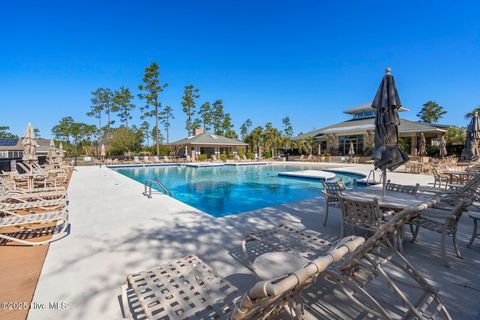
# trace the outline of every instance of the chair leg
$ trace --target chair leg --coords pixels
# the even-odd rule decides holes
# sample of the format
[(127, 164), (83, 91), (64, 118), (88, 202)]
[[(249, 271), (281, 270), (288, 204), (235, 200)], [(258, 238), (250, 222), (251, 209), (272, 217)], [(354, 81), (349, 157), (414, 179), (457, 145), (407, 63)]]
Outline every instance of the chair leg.
[(446, 238), (447, 234), (446, 233), (442, 233), (441, 238), (441, 252), (442, 258), (444, 261), (444, 263), (445, 267), (449, 268), (450, 267), (448, 261), (447, 262), (446, 249), (446, 244), (445, 246)]
[(327, 223), (328, 218), (329, 210), (328, 200), (326, 198), (325, 201), (325, 218), (323, 226), (325, 227)]
[(412, 240), (410, 241), (415, 242), (417, 241), (417, 239), (420, 227), (417, 225), (416, 225), (414, 230), (413, 225), (410, 225), (411, 230), (412, 234)]
[(455, 252), (458, 258), (463, 259), (463, 258), (458, 248), (456, 235), (456, 231), (453, 235), (452, 233), (452, 239)]
[(472, 236), (467, 246), (469, 248), (471, 248), (473, 243), (476, 238), (478, 234), (477, 233), (477, 219), (475, 219), (473, 220), (474, 224), (473, 227), (473, 231)]

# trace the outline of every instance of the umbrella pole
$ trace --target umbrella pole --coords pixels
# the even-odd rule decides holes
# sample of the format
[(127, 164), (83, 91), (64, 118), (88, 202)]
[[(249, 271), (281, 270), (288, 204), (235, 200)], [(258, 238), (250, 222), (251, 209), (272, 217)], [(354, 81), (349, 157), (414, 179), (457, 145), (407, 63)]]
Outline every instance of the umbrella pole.
[(383, 169), (382, 174), (382, 185), (383, 183), (382, 192), (382, 199), (385, 195), (386, 183), (386, 169)]

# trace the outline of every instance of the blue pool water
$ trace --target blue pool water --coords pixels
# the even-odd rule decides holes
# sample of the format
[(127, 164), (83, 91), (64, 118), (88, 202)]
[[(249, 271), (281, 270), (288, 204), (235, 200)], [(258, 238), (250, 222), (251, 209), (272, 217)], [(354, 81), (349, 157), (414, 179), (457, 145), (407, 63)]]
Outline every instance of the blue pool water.
[[(321, 196), (322, 185), (319, 180), (279, 177), (277, 172), (317, 169), (306, 165), (291, 166), (283, 165), (252, 165), (250, 166), (232, 166), (197, 168), (181, 166), (166, 166), (119, 168), (113, 169), (120, 173), (143, 184), (150, 179), (157, 179), (170, 189), (174, 198), (213, 216), (218, 217), (312, 198)], [(337, 179), (342, 179), (349, 188), (355, 186), (355, 180), (363, 177), (351, 174), (337, 173)]]

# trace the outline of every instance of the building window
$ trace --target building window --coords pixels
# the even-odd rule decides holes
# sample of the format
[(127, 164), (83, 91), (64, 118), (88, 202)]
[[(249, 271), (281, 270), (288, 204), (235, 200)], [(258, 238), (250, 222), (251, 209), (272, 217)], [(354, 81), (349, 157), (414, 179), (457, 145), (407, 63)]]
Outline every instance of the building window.
[(371, 110), (373, 111), (366, 111), (354, 113), (353, 116), (354, 119), (360, 119), (374, 117), (375, 115), (375, 111)]
[(339, 139), (339, 151), (340, 155), (348, 155), (350, 147), (350, 142), (352, 142), (354, 146), (355, 152), (355, 154), (363, 154), (364, 139), (364, 135), (353, 135), (351, 136), (340, 136)]

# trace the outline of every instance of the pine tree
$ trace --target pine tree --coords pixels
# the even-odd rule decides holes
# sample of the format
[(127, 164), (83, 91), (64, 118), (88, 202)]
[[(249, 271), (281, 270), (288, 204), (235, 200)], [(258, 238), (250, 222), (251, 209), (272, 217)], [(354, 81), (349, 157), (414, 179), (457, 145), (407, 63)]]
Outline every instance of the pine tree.
[[(155, 127), (158, 128), (159, 122), (159, 116), (161, 104), (159, 100), (159, 96), (164, 90), (168, 85), (167, 83), (163, 84), (160, 84), (159, 75), (159, 67), (156, 62), (152, 62), (149, 67), (145, 68), (145, 73), (143, 79), (143, 84), (139, 85), (138, 89), (144, 93), (138, 94), (139, 98), (145, 100), (146, 104), (145, 106), (141, 108), (144, 117), (153, 117), (155, 120)], [(158, 157), (160, 154), (160, 141), (158, 133), (158, 130), (155, 130), (155, 139), (157, 155)]]
[(201, 96), (197, 93), (200, 91), (192, 85), (188, 85), (183, 88), (185, 88), (181, 103), (183, 107), (182, 110), (186, 115), (186, 124), (185, 128), (187, 131), (187, 135), (189, 136), (193, 134), (195, 127), (194, 128), (193, 118), (195, 114), (196, 103), (196, 99), (197, 99)]

